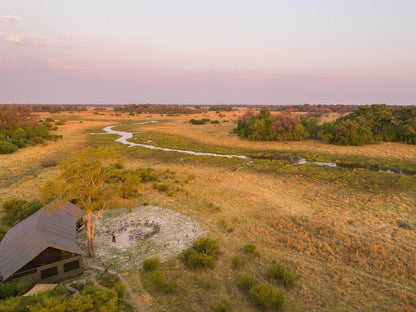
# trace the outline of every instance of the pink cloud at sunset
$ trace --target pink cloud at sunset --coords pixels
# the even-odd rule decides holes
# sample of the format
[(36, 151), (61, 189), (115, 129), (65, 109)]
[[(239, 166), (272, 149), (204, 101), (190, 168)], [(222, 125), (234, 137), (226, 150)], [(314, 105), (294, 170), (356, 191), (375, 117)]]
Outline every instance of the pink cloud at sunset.
[(45, 37), (32, 34), (16, 34), (0, 33), (0, 38), (6, 42), (14, 44), (20, 46), (25, 46), (42, 47), (51, 45), (51, 41), (47, 38)]
[(355, 0), (343, 4), (322, 0), (287, 3), (261, 0), (257, 2), (241, 1), (208, 2), (179, 0), (174, 2), (159, 0), (154, 2), (95, 0), (87, 1), (76, 0), (66, 3), (46, 0), (40, 5), (19, 0), (3, 0), (0, 4), (0, 60), (0, 102), (79, 103), (116, 103), (135, 102), (201, 104), (206, 103), (285, 104), (306, 103), (328, 103), (363, 104), (382, 102), (390, 104), (413, 104), (415, 100), (416, 70), (416, 21), (411, 13), (416, 7), (416, 3), (400, 0), (393, 4), (381, 1), (376, 5)]
[(20, 20), (20, 18), (16, 16), (0, 16), (0, 24), (7, 24), (5, 25), (11, 24), (15, 24), (19, 22)]

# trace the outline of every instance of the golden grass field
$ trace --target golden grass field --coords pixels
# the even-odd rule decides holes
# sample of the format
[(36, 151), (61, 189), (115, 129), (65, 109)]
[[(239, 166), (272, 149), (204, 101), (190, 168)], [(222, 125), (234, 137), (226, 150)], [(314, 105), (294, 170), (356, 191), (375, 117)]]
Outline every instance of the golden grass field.
[[(211, 311), (213, 307), (221, 303), (229, 303), (234, 311), (254, 311), (258, 310), (236, 286), (239, 272), (250, 272), (261, 282), (267, 282), (282, 291), (286, 298), (284, 311), (409, 311), (416, 310), (416, 194), (410, 190), (396, 187), (364, 187), (358, 182), (355, 186), (338, 179), (333, 182), (304, 176), (292, 165), (287, 165), (284, 171), (261, 170), (262, 162), (237, 170), (248, 161), (191, 156), (183, 154), (152, 151), (137, 147), (128, 148), (112, 141), (115, 136), (105, 134), (89, 135), (108, 125), (131, 123), (138, 121), (153, 120), (168, 121), (152, 124), (122, 126), (133, 131), (145, 131), (187, 139), (201, 146), (217, 146), (235, 149), (264, 151), (281, 150), (395, 159), (416, 162), (416, 146), (395, 143), (387, 143), (358, 147), (333, 146), (314, 141), (292, 142), (253, 142), (240, 139), (230, 132), (235, 126), (234, 122), (245, 110), (221, 113), (226, 116), (221, 118), (215, 112), (193, 115), (170, 116), (150, 115), (130, 116), (123, 114), (116, 116), (109, 108), (96, 116), (91, 107), (88, 112), (69, 114), (45, 114), (41, 116), (68, 120), (58, 131), (64, 138), (44, 146), (28, 147), (10, 155), (0, 155), (0, 202), (12, 198), (36, 199), (39, 195), (39, 187), (59, 173), (57, 168), (42, 168), (40, 160), (51, 158), (59, 160), (70, 157), (85, 146), (107, 144), (115, 147), (126, 156), (128, 167), (151, 167), (160, 172), (169, 169), (175, 171), (180, 185), (187, 192), (177, 192), (172, 197), (157, 191), (148, 184), (138, 202), (172, 209), (187, 214), (203, 225), (208, 231), (210, 236), (219, 240), (220, 250), (215, 268), (209, 269), (188, 269), (179, 257), (162, 264), (162, 271), (179, 282), (176, 293), (166, 294), (153, 288), (142, 271), (130, 271), (122, 273), (150, 311)], [(302, 276), (295, 287), (289, 288), (267, 279), (267, 269), (275, 261), (279, 261)], [(206, 118), (230, 121), (214, 125), (210, 124), (197, 126), (186, 122), (192, 118)], [(245, 255), (241, 247), (248, 243), (256, 244), (261, 253), (256, 257)], [(231, 269), (231, 259), (235, 256), (240, 257), (246, 262), (239, 271)], [(191, 173), (196, 177), (185, 183)]]

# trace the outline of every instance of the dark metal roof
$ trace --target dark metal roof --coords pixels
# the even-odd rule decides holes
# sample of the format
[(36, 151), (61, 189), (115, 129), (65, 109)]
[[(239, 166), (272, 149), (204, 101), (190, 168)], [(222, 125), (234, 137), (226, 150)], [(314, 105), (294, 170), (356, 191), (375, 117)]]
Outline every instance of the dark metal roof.
[(0, 272), (3, 278), (6, 279), (33, 259), (47, 247), (52, 247), (79, 254), (85, 254), (76, 243), (75, 239), (76, 231), (76, 221), (81, 215), (82, 211), (74, 205), (68, 202), (65, 203), (59, 200), (55, 200), (16, 225), (7, 232), (0, 244)]

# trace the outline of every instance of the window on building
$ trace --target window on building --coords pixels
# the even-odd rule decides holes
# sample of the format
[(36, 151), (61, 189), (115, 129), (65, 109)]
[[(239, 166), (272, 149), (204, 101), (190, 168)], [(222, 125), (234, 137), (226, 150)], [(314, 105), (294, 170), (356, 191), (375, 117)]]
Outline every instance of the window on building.
[(66, 263), (64, 265), (64, 272), (66, 272), (74, 270), (79, 268), (80, 267), (79, 260), (77, 260), (72, 262)]
[(41, 271), (41, 279), (45, 279), (53, 276), (58, 274), (58, 270), (56, 266), (54, 267), (50, 267), (52, 268), (45, 269)]

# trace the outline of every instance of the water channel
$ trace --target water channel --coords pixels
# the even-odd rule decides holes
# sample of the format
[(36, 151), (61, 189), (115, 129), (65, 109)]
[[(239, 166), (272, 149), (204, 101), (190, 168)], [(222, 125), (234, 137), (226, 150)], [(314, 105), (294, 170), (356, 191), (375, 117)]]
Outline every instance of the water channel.
[[(231, 158), (250, 159), (250, 157), (243, 155), (230, 155), (213, 153), (203, 152), (198, 152), (187, 150), (168, 148), (160, 147), (152, 145), (147, 144), (135, 143), (127, 140), (133, 138), (133, 132), (117, 131), (112, 129), (118, 125), (114, 125), (103, 128), (104, 131), (109, 134), (116, 134), (121, 137), (114, 141), (127, 145), (130, 147), (137, 146), (150, 149), (159, 150), (170, 152), (176, 152), (189, 154), (199, 156), (209, 156)], [(302, 157), (277, 157), (274, 159), (285, 160), (290, 162), (288, 163), (300, 165), (309, 163), (321, 166), (337, 167), (341, 167), (348, 168), (353, 170), (360, 169), (366, 169), (374, 171), (398, 174), (402, 176), (406, 176), (407, 174), (401, 171), (397, 170), (383, 170), (376, 168), (367, 168), (356, 166), (345, 166), (331, 162), (308, 161)], [(134, 123), (137, 124), (141, 124), (156, 123), (159, 121), (146, 121), (148, 122)], [(252, 161), (247, 164), (249, 165), (252, 164)], [(238, 169), (244, 168), (243, 166)]]

